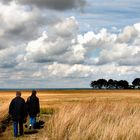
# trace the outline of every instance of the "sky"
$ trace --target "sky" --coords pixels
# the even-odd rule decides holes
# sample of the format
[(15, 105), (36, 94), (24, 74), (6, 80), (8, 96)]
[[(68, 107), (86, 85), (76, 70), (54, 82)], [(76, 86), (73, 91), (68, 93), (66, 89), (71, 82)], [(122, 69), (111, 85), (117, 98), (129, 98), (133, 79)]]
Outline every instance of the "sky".
[(106, 79), (126, 80), (131, 83), (135, 78), (140, 77), (140, 1), (138, 0), (0, 0), (0, 88), (88, 88), (91, 81), (103, 78)]

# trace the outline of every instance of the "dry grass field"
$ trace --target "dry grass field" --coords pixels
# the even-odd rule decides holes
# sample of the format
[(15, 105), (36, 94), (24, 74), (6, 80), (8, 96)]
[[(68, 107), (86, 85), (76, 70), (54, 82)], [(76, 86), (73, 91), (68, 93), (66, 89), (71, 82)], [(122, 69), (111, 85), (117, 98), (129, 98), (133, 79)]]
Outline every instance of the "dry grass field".
[[(42, 112), (41, 117), (42, 119), (46, 120), (45, 127), (36, 134), (29, 136), (24, 136), (20, 139), (29, 139), (27, 140), (33, 139), (42, 140), (46, 139), (55, 140), (140, 140), (140, 90), (64, 90), (60, 91), (56, 90), (38, 91), (38, 96), (40, 100), (40, 104)], [(8, 106), (11, 99), (15, 97), (15, 91), (0, 91), (0, 121), (6, 116), (8, 110)], [(0, 139), (11, 140), (13, 139), (12, 134), (11, 126), (9, 126), (4, 133), (1, 134)], [(30, 95), (30, 91), (22, 91), (22, 97), (26, 98)], [(54, 114), (48, 119), (48, 115), (52, 109), (56, 110)]]
[(47, 129), (50, 135), (49, 135), (44, 136), (44, 140), (46, 136), (50, 138), (50, 140), (139, 140), (140, 138), (140, 105), (138, 104), (133, 104), (125, 103), (121, 102), (120, 104), (112, 102), (104, 103), (96, 102), (92, 102), (92, 101), (88, 103), (80, 103), (73, 105), (68, 106), (64, 106), (61, 110), (50, 119)]

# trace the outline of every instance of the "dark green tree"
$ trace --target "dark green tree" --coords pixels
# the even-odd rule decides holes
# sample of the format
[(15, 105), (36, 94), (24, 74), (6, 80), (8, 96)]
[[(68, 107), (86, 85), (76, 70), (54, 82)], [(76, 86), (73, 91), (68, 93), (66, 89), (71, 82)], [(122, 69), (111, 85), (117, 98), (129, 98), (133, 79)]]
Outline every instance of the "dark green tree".
[(107, 88), (107, 80), (105, 79), (99, 79), (98, 78), (97, 83), (99, 89), (106, 88)]
[(90, 86), (95, 89), (97, 89), (98, 88), (97, 81), (91, 81)]
[(138, 87), (136, 88), (140, 88), (140, 78), (135, 78), (132, 83), (135, 88)]
[(125, 80), (121, 80), (117, 82), (117, 88), (122, 89), (128, 89), (129, 87), (129, 83)]
[(115, 89), (117, 85), (117, 81), (112, 79), (109, 79), (107, 83), (107, 88), (110, 89)]

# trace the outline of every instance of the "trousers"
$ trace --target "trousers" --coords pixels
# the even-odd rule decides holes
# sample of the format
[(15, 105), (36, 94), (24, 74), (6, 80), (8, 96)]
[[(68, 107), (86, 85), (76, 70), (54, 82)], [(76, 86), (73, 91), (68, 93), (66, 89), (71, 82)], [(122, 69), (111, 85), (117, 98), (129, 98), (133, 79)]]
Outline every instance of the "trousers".
[(36, 121), (36, 117), (30, 117), (30, 124), (34, 129), (35, 127)]
[[(23, 135), (23, 121), (19, 120), (20, 121), (13, 121), (14, 135), (16, 138), (18, 136), (18, 132), (19, 132), (20, 135)], [(19, 127), (19, 131), (18, 131), (18, 127)]]

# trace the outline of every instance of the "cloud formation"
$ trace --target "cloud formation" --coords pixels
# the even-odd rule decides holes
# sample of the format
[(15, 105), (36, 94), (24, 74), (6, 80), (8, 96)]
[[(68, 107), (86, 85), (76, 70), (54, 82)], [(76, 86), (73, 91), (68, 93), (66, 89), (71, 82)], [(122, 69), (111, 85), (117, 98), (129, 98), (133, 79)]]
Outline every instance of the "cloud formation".
[[(75, 8), (80, 8), (85, 5), (85, 1), (75, 0), (68, 1), (58, 0), (58, 3), (54, 0), (39, 0), (41, 1), (33, 0), (25, 0), (13, 1), (5, 0), (3, 4), (0, 0), (0, 73), (1, 73), (0, 77), (3, 82), (0, 83), (3, 87), (7, 86), (11, 87), (15, 87), (15, 85), (22, 87), (32, 86), (37, 87), (45, 87), (46, 80), (49, 87), (62, 87), (61, 84), (72, 87), (88, 87), (90, 80), (101, 78), (105, 78), (123, 79), (121, 78), (131, 81), (140, 74), (140, 22), (135, 22), (136, 24), (125, 25), (124, 27), (106, 27), (98, 29), (89, 28), (93, 24), (97, 25), (98, 23), (91, 22), (90, 26), (85, 20), (89, 20), (85, 13), (80, 14), (80, 18), (75, 14), (69, 10)], [(85, 22), (86, 26), (82, 26), (81, 21)], [(62, 12), (62, 10), (68, 10), (69, 11)]]
[(27, 53), (25, 57), (25, 60), (30, 61), (28, 60), (32, 60), (35, 62), (39, 62), (41, 63), (58, 61), (60, 63), (72, 63), (70, 64), (80, 63), (83, 61), (84, 57), (84, 53), (85, 49), (80, 44), (76, 44), (75, 41), (78, 29), (78, 24), (74, 17), (69, 17), (71, 18), (67, 18), (56, 24), (52, 26), (48, 29), (48, 33), (46, 32), (43, 33), (41, 37), (36, 40), (29, 42), (26, 48)]
[[(39, 26), (44, 24), (43, 19), (39, 10), (38, 9), (34, 9), (31, 11), (26, 11), (23, 7), (19, 6), (14, 3), (9, 4), (11, 5), (4, 5), (0, 4), (0, 22), (1, 20), (0, 27), (1, 25), (0, 32), (0, 39), (2, 43), (1, 42), (2, 46), (1, 48), (5, 48), (9, 46), (14, 46), (17, 44), (22, 43), (28, 41), (33, 38), (38, 36), (39, 32)], [(13, 14), (14, 12), (14, 16)], [(35, 29), (36, 27), (36, 31)], [(32, 35), (31, 33), (32, 31)]]
[[(70, 17), (50, 27), (49, 32), (45, 32), (41, 37), (36, 40), (29, 42), (26, 48), (27, 54), (25, 57), (26, 60), (32, 60), (35, 62), (39, 62), (43, 63), (48, 62), (53, 62), (75, 64), (79, 63), (81, 64), (85, 64), (89, 63), (95, 65), (101, 65), (110, 63), (114, 63), (120, 65), (139, 65), (139, 61), (138, 61), (140, 58), (139, 53), (140, 49), (139, 45), (140, 29), (140, 23), (135, 24), (131, 26), (127, 26), (119, 33), (111, 33), (106, 29), (102, 29), (96, 34), (92, 31), (86, 33), (82, 35), (83, 34), (78, 34), (78, 23), (74, 17)], [(138, 60), (133, 63), (129, 59), (133, 60), (134, 59)], [(94, 56), (97, 55), (96, 57)]]

